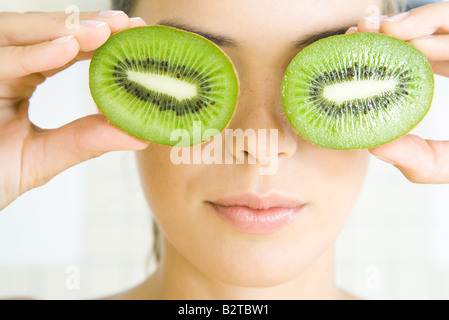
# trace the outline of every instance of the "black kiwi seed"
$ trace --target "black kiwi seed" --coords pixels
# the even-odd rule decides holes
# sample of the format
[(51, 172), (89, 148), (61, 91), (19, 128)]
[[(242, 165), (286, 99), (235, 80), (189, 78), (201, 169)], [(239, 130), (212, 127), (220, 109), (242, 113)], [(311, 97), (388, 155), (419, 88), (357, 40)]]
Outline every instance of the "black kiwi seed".
[[(187, 71), (182, 74), (172, 72), (181, 69), (185, 71), (186, 66), (178, 66), (174, 68), (168, 68), (169, 62), (167, 61), (159, 61), (153, 58), (147, 58), (143, 60), (136, 61), (135, 59), (130, 59), (126, 58), (122, 61), (118, 61), (116, 66), (114, 66), (114, 70), (123, 72), (119, 73), (112, 73), (112, 77), (120, 77), (114, 81), (125, 88), (126, 91), (134, 95), (141, 100), (150, 101), (157, 106), (164, 105), (168, 97), (164, 97), (162, 100), (154, 99), (150, 100), (152, 93), (147, 91), (148, 90), (140, 86), (138, 87), (132, 87), (136, 84), (128, 80), (124, 69), (130, 69), (136, 66), (144, 66), (149, 67), (149, 65), (159, 65), (159, 70), (168, 74), (172, 73), (175, 78), (179, 79), (183, 76), (185, 77), (195, 75), (199, 75), (199, 71), (191, 70)], [(197, 112), (202, 108), (201, 104), (207, 105), (201, 100), (196, 101), (197, 107), (193, 107), (189, 102), (185, 107), (187, 111)], [(195, 80), (203, 82), (199, 86), (205, 92), (209, 92), (212, 90), (209, 82), (205, 81), (205, 78), (200, 77)], [(176, 111), (176, 103), (171, 107), (167, 109)], [(216, 105), (215, 101), (210, 105)], [(161, 110), (167, 110), (164, 106)]]

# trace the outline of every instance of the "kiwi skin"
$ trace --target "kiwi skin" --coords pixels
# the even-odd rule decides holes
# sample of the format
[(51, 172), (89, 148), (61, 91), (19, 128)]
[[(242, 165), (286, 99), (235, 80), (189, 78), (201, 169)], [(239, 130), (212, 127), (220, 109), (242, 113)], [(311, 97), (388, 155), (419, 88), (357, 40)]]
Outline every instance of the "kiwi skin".
[[(314, 144), (328, 149), (345, 150), (374, 148), (396, 139), (408, 133), (419, 124), (428, 112), (433, 99), (434, 81), (433, 71), (426, 57), (417, 49), (408, 43), (386, 35), (371, 33), (353, 33), (355, 34), (333, 36), (318, 41), (302, 50), (292, 61), (287, 69), (282, 86), (282, 98), (286, 115), (291, 124), (300, 135)], [(328, 85), (354, 79), (359, 80), (377, 79), (398, 81), (398, 86), (390, 93), (383, 93), (370, 101), (361, 109), (362, 104), (357, 104), (358, 108), (354, 108), (355, 102), (333, 103), (335, 108), (327, 105), (328, 100), (323, 99), (322, 89)], [(369, 63), (368, 72), (364, 72), (364, 63)], [(334, 67), (339, 73), (335, 74), (328, 67)], [(343, 65), (344, 69), (336, 69), (336, 65)], [(401, 90), (400, 86), (407, 88)], [(398, 95), (402, 90), (404, 94)], [(384, 69), (387, 64), (389, 69)]]
[[(239, 82), (236, 70), (229, 57), (224, 51), (211, 41), (199, 35), (176, 28), (164, 26), (146, 26), (129, 29), (116, 34), (109, 38), (104, 45), (97, 49), (91, 62), (89, 70), (89, 83), (92, 96), (98, 108), (106, 117), (108, 121), (127, 133), (140, 139), (164, 145), (187, 147), (202, 143), (211, 140), (213, 136), (202, 134), (207, 130), (212, 129), (217, 132), (222, 132), (232, 119), (239, 95)], [(114, 83), (114, 79), (105, 79), (105, 74), (120, 73), (119, 68), (110, 63), (113, 49), (119, 45), (124, 48), (131, 45), (132, 39), (138, 39), (145, 43), (149, 43), (148, 48), (141, 50), (147, 53), (140, 58), (128, 56), (129, 60), (136, 60), (137, 65), (144, 62), (148, 57), (149, 48), (158, 48), (160, 40), (160, 47), (169, 42), (170, 48), (157, 49), (161, 52), (165, 49), (169, 52), (179, 50), (186, 53), (189, 47), (200, 48), (203, 52), (199, 56), (206, 64), (214, 67), (221, 64), (226, 71), (224, 78), (227, 82), (214, 84), (225, 88), (226, 95), (209, 100), (209, 107), (215, 108), (204, 116), (198, 116), (201, 112), (196, 106), (190, 103), (186, 104), (186, 111), (179, 112), (152, 102), (143, 98), (144, 94), (139, 91), (139, 106), (155, 109), (151, 112), (146, 112), (152, 116), (144, 119), (137, 117), (131, 109), (138, 109), (123, 103), (121, 105), (115, 99), (111, 99), (110, 93), (104, 88)], [(174, 141), (170, 140), (171, 133), (177, 129), (183, 129), (188, 131), (191, 141)], [(201, 136), (199, 140), (193, 130), (193, 121), (201, 121)], [(176, 124), (172, 126), (161, 124), (168, 116), (175, 120)], [(177, 65), (170, 62), (170, 69)], [(217, 94), (212, 87), (211, 95)], [(188, 120), (182, 118), (183, 115), (188, 115)], [(149, 40), (156, 40), (151, 45)], [(124, 61), (125, 56), (118, 56)], [(182, 74), (174, 74), (179, 78)], [(133, 52), (138, 51), (135, 46)], [(199, 108), (206, 108), (203, 104)], [(179, 121), (175, 118), (183, 119)]]

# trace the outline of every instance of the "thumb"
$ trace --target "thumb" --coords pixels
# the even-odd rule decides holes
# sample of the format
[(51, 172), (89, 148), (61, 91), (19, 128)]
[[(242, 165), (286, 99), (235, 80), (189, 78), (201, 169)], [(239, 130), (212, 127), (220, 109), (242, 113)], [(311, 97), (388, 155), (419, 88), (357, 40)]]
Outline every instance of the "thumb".
[(408, 134), (380, 147), (369, 149), (369, 152), (381, 160), (386, 162), (392, 164), (400, 170), (409, 181), (416, 183), (449, 183), (449, 142), (445, 141), (440, 141), (426, 140), (412, 134)]
[(112, 124), (101, 114), (97, 114), (81, 118), (59, 128), (42, 133), (35, 134), (32, 139), (28, 140), (23, 156), (23, 177), (30, 177), (29, 183), (23, 183), (23, 192), (37, 186), (44, 184), (59, 173), (79, 163), (111, 151), (132, 150), (141, 150), (146, 148), (150, 142), (143, 141), (129, 135), (119, 129)]

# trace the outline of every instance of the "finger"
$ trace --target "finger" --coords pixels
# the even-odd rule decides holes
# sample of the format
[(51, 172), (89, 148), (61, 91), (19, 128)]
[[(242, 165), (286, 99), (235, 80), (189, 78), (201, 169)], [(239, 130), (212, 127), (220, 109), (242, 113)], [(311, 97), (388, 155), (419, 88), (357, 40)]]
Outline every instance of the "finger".
[(31, 86), (21, 83), (16, 82), (10, 83), (2, 81), (0, 81), (0, 99), (3, 100), (29, 99), (32, 95), (36, 88), (36, 86)]
[(434, 62), (430, 61), (431, 65), (434, 72), (435, 73), (444, 76), (449, 77), (449, 61), (441, 62)]
[[(112, 15), (103, 20), (106, 20), (110, 29), (112, 34), (113, 34), (135, 27), (146, 26), (145, 22), (142, 18), (138, 17), (128, 18), (128, 16), (121, 11), (112, 11), (111, 13), (107, 12)], [(97, 42), (91, 45), (92, 50), (89, 51), (85, 48), (81, 48), (80, 53), (76, 56), (76, 61), (79, 61), (91, 59), (94, 53), (93, 51), (96, 49), (108, 39), (106, 38), (101, 41), (97, 38)]]
[(449, 35), (435, 35), (431, 36), (427, 36), (423, 38), (414, 39), (409, 42), (423, 53), (429, 60), (434, 61), (449, 61)]
[(131, 17), (130, 19), (131, 25), (130, 23), (130, 28), (145, 26), (147, 25), (145, 21), (140, 17)]
[(449, 19), (446, 18), (449, 16), (449, 2), (441, 2), (443, 3), (432, 4), (416, 8), (407, 12), (396, 15), (389, 18), (384, 21), (381, 26), (381, 32), (387, 34), (405, 41), (419, 38), (436, 33), (449, 33)]
[[(107, 121), (103, 115), (99, 114), (85, 117), (77, 120), (57, 129), (44, 133), (37, 134), (28, 142), (23, 155), (24, 159), (29, 159), (30, 163), (26, 163), (23, 167), (34, 172), (23, 172), (24, 176), (34, 176), (35, 178), (25, 184), (22, 192), (37, 185), (41, 185), (47, 182), (54, 176), (70, 167), (89, 159), (97, 157), (107, 152), (123, 150), (141, 150), (146, 148), (149, 144), (149, 142), (142, 141), (127, 134), (117, 128)], [(36, 168), (36, 163), (43, 167)]]
[(79, 48), (79, 44), (73, 36), (69, 36), (54, 40), (53, 42), (46, 42), (34, 45), (21, 47), (8, 47), (0, 48), (0, 80), (12, 79), (25, 76), (30, 74), (49, 70), (63, 66), (73, 59), (78, 54)]
[(87, 20), (91, 20), (96, 18), (98, 14), (98, 11), (85, 11), (81, 12), (78, 7), (71, 7), (69, 6), (65, 12), (63, 11), (47, 11), (49, 12), (41, 11), (27, 11), (23, 13), (26, 14), (30, 14), (39, 15), (52, 18), (53, 19), (61, 20), (65, 20), (68, 18), (72, 17)]
[(127, 29), (130, 28), (131, 22), (128, 16), (122, 11), (113, 10), (109, 10), (107, 11), (103, 11), (98, 13), (98, 17), (97, 19), (107, 22), (111, 30), (111, 33), (114, 34)]
[(20, 78), (15, 79), (15, 81), (21, 84), (27, 85), (30, 86), (36, 86), (44, 82), (45, 81), (45, 77), (38, 73), (34, 73)]
[(409, 134), (382, 146), (369, 150), (373, 155), (386, 162), (394, 165), (403, 173), (406, 178), (412, 182), (417, 183), (435, 184), (442, 183), (449, 183), (449, 141), (440, 141), (426, 140), (414, 135)]
[[(37, 44), (46, 41), (51, 41), (69, 35), (74, 35), (79, 42), (81, 51), (90, 51), (94, 50), (104, 43), (111, 34), (111, 30), (107, 22), (100, 20), (79, 20), (74, 25), (65, 20), (53, 18), (42, 14), (0, 13), (0, 46), (25, 46), (33, 44)], [(115, 20), (111, 18), (111, 21)]]
[(42, 14), (49, 17), (65, 22), (67, 29), (77, 29), (80, 27), (81, 21), (85, 21), (94, 20), (100, 21), (107, 22), (109, 26), (112, 34), (124, 30), (130, 27), (131, 22), (128, 16), (125, 12), (118, 10), (113, 10), (86, 12), (78, 12), (74, 10), (70, 12), (48, 12), (42, 13), (38, 12), (34, 12), (34, 14)]
[(383, 22), (384, 21), (389, 17), (385, 15), (381, 15), (383, 16), (374, 16), (366, 17), (360, 20), (357, 26), (359, 32), (365, 32), (380, 33), (380, 27)]
[(29, 98), (35, 89), (37, 85), (41, 84), (45, 79), (45, 77), (38, 73), (35, 73), (30, 75), (12, 80), (6, 80), (0, 81), (0, 99), (18, 99)]
[[(46, 71), (42, 73), (45, 77), (49, 77), (61, 71), (62, 70), (67, 68), (78, 61), (88, 60), (92, 58), (94, 54), (93, 50), (90, 52), (79, 52), (75, 59), (66, 65), (63, 66), (59, 68)], [(145, 26), (147, 25), (145, 21), (142, 18), (138, 17), (133, 17), (128, 20), (130, 21), (129, 28), (140, 27)]]
[(358, 31), (358, 27), (356, 26), (352, 26), (354, 27), (351, 27), (347, 30), (345, 34), (351, 34), (359, 32)]
[[(129, 18), (124, 12), (120, 11), (105, 11), (99, 13), (100, 17), (98, 17), (94, 20), (81, 20), (81, 25), (86, 25), (93, 21), (94, 27), (97, 22), (104, 21), (110, 29), (110, 33), (106, 37), (100, 38), (97, 34), (96, 39), (95, 37), (88, 48), (85, 44), (86, 43), (85, 38), (81, 38), (84, 34), (77, 35), (77, 38), (82, 45), (80, 54), (77, 58), (78, 61), (83, 60), (90, 59), (93, 54), (92, 52), (105, 42), (111, 34), (115, 34), (133, 27), (144, 26), (146, 25), (142, 18), (138, 17), (134, 18)], [(92, 38), (91, 33), (87, 37)]]

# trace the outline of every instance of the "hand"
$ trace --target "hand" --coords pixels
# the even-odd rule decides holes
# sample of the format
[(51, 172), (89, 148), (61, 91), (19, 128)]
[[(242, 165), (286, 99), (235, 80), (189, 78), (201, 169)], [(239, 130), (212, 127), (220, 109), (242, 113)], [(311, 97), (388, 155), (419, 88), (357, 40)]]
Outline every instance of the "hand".
[(67, 13), (0, 13), (0, 210), (24, 192), (33, 188), (44, 184), (57, 174), (74, 165), (110, 151), (144, 149), (148, 144), (124, 133), (112, 125), (100, 114), (84, 117), (54, 130), (44, 130), (33, 125), (30, 121), (28, 115), (29, 100), (37, 85), (41, 84), (47, 77), (66, 68), (77, 61), (92, 57), (93, 51), (103, 44), (111, 34), (133, 27), (145, 25), (141, 19), (130, 20), (123, 12), (80, 13), (81, 22), (80, 27), (72, 30), (66, 27)]
[[(423, 6), (394, 16), (361, 20), (356, 28), (349, 29), (347, 33), (360, 32), (377, 32), (392, 36), (408, 42), (420, 50), (428, 59), (433, 69), (434, 73), (449, 77), (449, 2)], [(368, 150), (374, 155), (382, 160), (393, 164), (404, 174), (406, 178), (415, 183), (449, 183), (449, 141), (438, 141), (426, 140), (415, 135), (408, 134), (387, 144)]]

